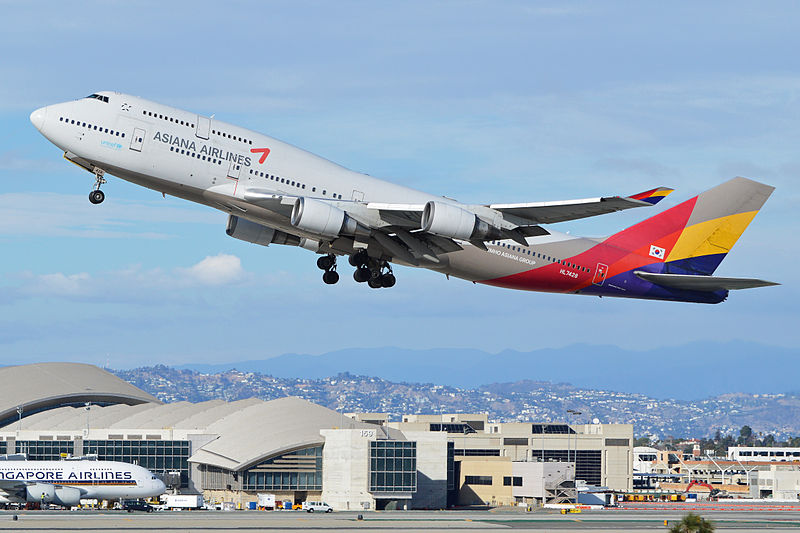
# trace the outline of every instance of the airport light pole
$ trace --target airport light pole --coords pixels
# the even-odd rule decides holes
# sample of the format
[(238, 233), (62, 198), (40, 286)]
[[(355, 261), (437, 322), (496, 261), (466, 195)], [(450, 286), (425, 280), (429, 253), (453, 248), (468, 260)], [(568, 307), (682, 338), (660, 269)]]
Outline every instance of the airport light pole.
[[(571, 435), (569, 432), (572, 431), (571, 424), (572, 416), (569, 416), (570, 422), (568, 425), (568, 434), (567, 433), (568, 441), (568, 461), (570, 454), (570, 445)], [(577, 431), (575, 439), (576, 444), (574, 452), (575, 474), (575, 478), (577, 481), (577, 446), (578, 442), (577, 437)], [(577, 416), (582, 414), (582, 412), (577, 410), (571, 409), (567, 409), (567, 414)]]
[(88, 439), (89, 433), (89, 426), (90, 428), (89, 420), (89, 415), (91, 402), (85, 402), (86, 420), (86, 436)]
[(18, 416), (18, 434), (21, 430), (21, 422), (23, 411), (23, 406), (19, 404), (16, 409)]

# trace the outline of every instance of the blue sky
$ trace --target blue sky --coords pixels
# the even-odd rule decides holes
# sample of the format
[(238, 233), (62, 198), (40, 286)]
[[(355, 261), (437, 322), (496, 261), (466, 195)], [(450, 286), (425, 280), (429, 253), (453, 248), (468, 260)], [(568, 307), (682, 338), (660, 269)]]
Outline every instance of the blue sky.
[[(528, 2), (413, 2), (394, 5), (362, 2), (136, 2), (0, 2), (0, 122), (0, 365), (59, 359), (106, 364), (119, 368), (158, 363), (216, 362), (267, 357), (287, 352), (320, 353), (346, 347), (474, 347), (492, 352), (556, 347), (583, 342), (644, 349), (701, 340), (744, 339), (782, 347), (798, 345), (798, 200), (800, 92), (800, 36), (796, 28), (800, 8), (794, 2), (754, 3)], [(352, 281), (348, 267), (339, 286), (323, 286), (312, 253), (292, 247), (259, 247), (226, 237), (224, 214), (111, 179), (101, 207), (87, 202), (92, 176), (69, 164), (28, 122), (29, 113), (42, 105), (77, 98), (98, 90), (118, 90), (217, 117), (278, 137), (359, 171), (467, 202), (534, 201), (635, 193), (660, 184), (678, 189), (661, 206), (674, 204), (737, 174), (774, 184), (778, 189), (718, 271), (720, 275), (761, 277), (783, 283), (782, 287), (734, 292), (725, 304), (710, 306), (525, 293), (478, 286), (419, 269), (397, 268), (398, 286), (376, 292)], [(608, 235), (653, 213), (637, 210), (559, 226), (580, 235)]]

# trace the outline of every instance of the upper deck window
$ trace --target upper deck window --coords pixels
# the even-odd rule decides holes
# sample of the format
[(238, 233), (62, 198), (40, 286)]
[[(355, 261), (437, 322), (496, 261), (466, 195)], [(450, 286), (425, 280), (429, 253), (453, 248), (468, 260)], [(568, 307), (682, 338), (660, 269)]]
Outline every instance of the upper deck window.
[(106, 96), (100, 95), (95, 93), (88, 96), (85, 98), (95, 99), (99, 100), (103, 102), (108, 103), (110, 99)]

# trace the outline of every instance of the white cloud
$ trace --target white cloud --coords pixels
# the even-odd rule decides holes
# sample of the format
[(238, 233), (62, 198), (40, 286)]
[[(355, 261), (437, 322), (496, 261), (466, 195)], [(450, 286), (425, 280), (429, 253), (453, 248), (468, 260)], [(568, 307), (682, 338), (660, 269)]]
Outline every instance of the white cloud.
[(90, 275), (86, 273), (70, 274), (56, 273), (35, 276), (25, 275), (30, 279), (23, 289), (26, 293), (47, 296), (75, 296), (84, 294), (88, 291), (90, 282)]
[[(123, 269), (90, 274), (85, 272), (75, 273), (56, 272), (43, 274), (23, 272), (6, 276), (12, 283), (1, 288), (0, 300), (7, 303), (34, 297), (54, 298), (90, 302), (136, 302), (145, 304), (168, 300), (175, 302), (188, 298), (193, 299), (198, 295), (188, 289), (199, 287), (218, 287), (236, 285), (244, 286), (252, 283), (256, 277), (245, 270), (239, 257), (227, 254), (206, 257), (194, 265), (166, 270), (162, 268), (145, 269), (138, 265), (132, 265)], [(258, 280), (258, 286), (285, 286), (288, 281), (283, 275), (281, 280), (262, 278)]]
[(224, 285), (236, 282), (242, 280), (245, 275), (245, 271), (242, 267), (240, 258), (236, 256), (227, 254), (221, 254), (214, 256), (209, 256), (191, 267), (187, 269), (177, 269), (177, 274), (185, 276), (184, 281), (190, 280), (198, 284), (205, 285)]

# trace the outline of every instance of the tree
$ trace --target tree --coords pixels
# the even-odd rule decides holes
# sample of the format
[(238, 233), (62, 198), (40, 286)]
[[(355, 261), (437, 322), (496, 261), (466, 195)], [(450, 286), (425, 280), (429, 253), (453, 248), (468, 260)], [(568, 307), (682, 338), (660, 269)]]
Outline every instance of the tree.
[(715, 527), (711, 521), (705, 519), (698, 515), (693, 513), (689, 513), (678, 523), (672, 526), (669, 530), (670, 533), (710, 533), (714, 531)]
[(751, 426), (744, 425), (740, 430), (740, 437), (739, 442), (745, 445), (749, 445), (752, 439), (753, 433)]

